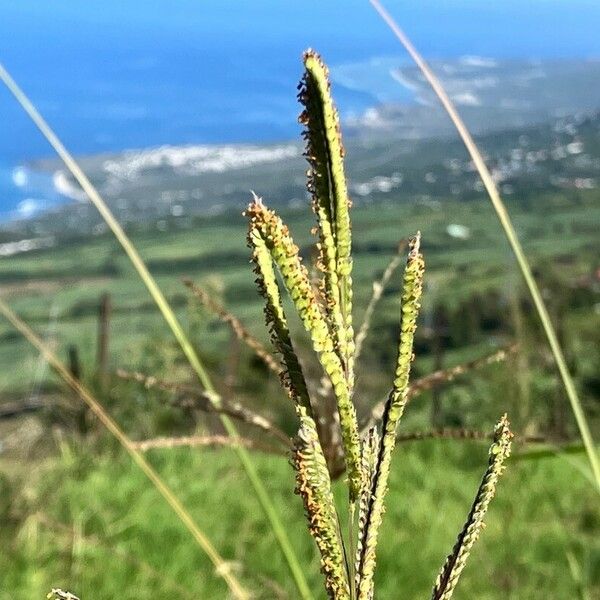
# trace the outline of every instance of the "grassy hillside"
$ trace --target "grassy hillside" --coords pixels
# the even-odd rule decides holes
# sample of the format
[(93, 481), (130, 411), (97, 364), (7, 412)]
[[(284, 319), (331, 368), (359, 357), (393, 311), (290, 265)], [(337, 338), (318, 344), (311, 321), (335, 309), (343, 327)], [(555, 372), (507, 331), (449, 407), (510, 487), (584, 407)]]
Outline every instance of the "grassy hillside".
[[(51, 249), (26, 253), (0, 260), (0, 278), (3, 294), (26, 320), (42, 331), (56, 319), (56, 342), (60, 348), (76, 342), (85, 362), (92, 363), (95, 355), (96, 319), (99, 296), (104, 292), (111, 292), (114, 310), (112, 349), (114, 366), (135, 366), (141, 344), (168, 335), (154, 306), (115, 241), (106, 234), (95, 238), (71, 240)], [(355, 264), (356, 308), (358, 322), (370, 295), (372, 282), (379, 277), (396, 249), (399, 240), (421, 229), (428, 268), (424, 306), (425, 315), (437, 303), (454, 305), (475, 291), (496, 290), (505, 298), (520, 284), (510, 252), (488, 203), (447, 201), (406, 206), (398, 201), (358, 207), (353, 211)], [(247, 321), (253, 332), (264, 339), (260, 305), (248, 263), (249, 252), (245, 243), (246, 224), (240, 209), (222, 217), (197, 221), (192, 229), (179, 231), (175, 223), (165, 231), (144, 231), (132, 236), (152, 272), (188, 324), (195, 320), (196, 305), (189, 306), (189, 295), (180, 282), (185, 275), (212, 290), (236, 314)], [(549, 266), (563, 276), (565, 285), (576, 285), (580, 278), (593, 278), (599, 245), (594, 224), (600, 222), (596, 191), (586, 193), (575, 202), (567, 202), (559, 196), (545, 195), (529, 210), (513, 210), (515, 223), (534, 265)], [(0, 385), (2, 396), (29, 388), (35, 364), (34, 356), (5, 323), (0, 323), (0, 363), (7, 369)], [(294, 235), (307, 254), (310, 250), (312, 219), (303, 211), (285, 214)], [(223, 350), (226, 333), (219, 329), (208, 344), (198, 340), (200, 351), (218, 356)], [(397, 300), (392, 291), (386, 297), (381, 316), (383, 322), (395, 323)], [(468, 239), (453, 239), (447, 232), (448, 223), (468, 227)]]
[[(4, 521), (1, 534), (4, 551), (0, 555), (0, 570), (3, 574), (0, 598), (14, 600), (41, 598), (52, 585), (75, 590), (81, 598), (137, 600), (150, 597), (195, 598), (225, 598), (226, 591), (212, 567), (139, 472), (119, 453), (90, 454), (78, 446), (64, 445), (61, 458), (52, 466), (44, 465), (30, 473), (23, 493), (13, 499), (13, 515), (28, 516), (24, 521)], [(600, 592), (600, 522), (597, 509), (597, 495), (567, 457), (537, 461), (511, 462), (490, 512), (486, 528), (463, 577), (455, 598), (478, 598), (489, 600), (596, 598)], [(485, 463), (486, 445), (448, 441), (408, 444), (399, 448), (391, 481), (390, 498), (380, 550), (376, 583), (381, 598), (427, 598), (437, 571), (452, 546), (468, 510)], [(191, 509), (195, 518), (227, 558), (238, 575), (265, 600), (296, 597), (287, 569), (236, 460), (228, 451), (154, 451), (150, 458)], [(290, 493), (294, 485), (292, 471), (285, 459), (258, 459), (260, 472), (286, 525), (317, 599), (322, 597), (318, 560), (303, 521), (301, 500)], [(340, 500), (345, 492), (339, 484)]]
[[(41, 597), (52, 585), (71, 589), (84, 599), (136, 599), (162, 595), (180, 598), (225, 598), (225, 589), (207, 560), (127, 458), (78, 407), (78, 401), (41, 368), (36, 354), (4, 322), (0, 323), (0, 402), (20, 401), (36, 390), (53, 408), (1, 426), (0, 481), (0, 571), (3, 575), (0, 597), (15, 600)], [(535, 318), (525, 300), (513, 261), (488, 203), (425, 200), (409, 206), (397, 200), (354, 208), (356, 322), (360, 324), (374, 278), (379, 278), (401, 239), (421, 229), (428, 268), (415, 365), (416, 376), (482, 355), (512, 340), (520, 343), (519, 353), (507, 361), (471, 374), (441, 391), (442, 411), (433, 422), (431, 392), (410, 404), (402, 431), (424, 430), (433, 424), (489, 430), (499, 415), (508, 409), (517, 433), (538, 433), (562, 443), (576, 432)], [(27, 322), (49, 337), (63, 358), (70, 343), (80, 350), (84, 379), (133, 438), (215, 430), (214, 422), (167, 405), (172, 395), (113, 379), (103, 391), (95, 376), (98, 301), (102, 293), (111, 292), (112, 303), (110, 366), (137, 369), (178, 382), (194, 381), (152, 303), (114, 241), (106, 235), (63, 241), (56, 247), (0, 260), (2, 294)], [(488, 525), (461, 582), (456, 598), (593, 598), (600, 594), (600, 527), (596, 494), (586, 478), (586, 462), (578, 453), (534, 460), (511, 460), (488, 518)], [(174, 305), (215, 376), (220, 389), (269, 416), (290, 434), (294, 431), (293, 411), (276, 381), (242, 348), (232, 382), (226, 383), (232, 352), (229, 331), (192, 300), (180, 280), (188, 275), (226, 304), (263, 341), (267, 338), (245, 246), (245, 220), (237, 210), (218, 217), (196, 220), (191, 229), (179, 229), (176, 220), (131, 232), (136, 245)], [(395, 463), (377, 575), (380, 598), (425, 597), (467, 513), (486, 461), (486, 443), (435, 440), (401, 444)], [(599, 205), (597, 191), (587, 191), (570, 198), (546, 193), (526, 208), (511, 207), (517, 227), (554, 315), (596, 436), (599, 429), (598, 384), (600, 315), (596, 309)], [(152, 450), (150, 460), (173, 486), (241, 578), (264, 599), (296, 597), (289, 575), (239, 466), (229, 450)], [(388, 388), (398, 316), (398, 275), (385, 293), (358, 371), (359, 411), (364, 415)], [(257, 464), (298, 552), (316, 595), (320, 589), (317, 555), (303, 523), (301, 500), (292, 496), (293, 474), (285, 458), (257, 456)], [(305, 212), (289, 211), (285, 217), (305, 255), (310, 251), (312, 219)], [(465, 239), (450, 236), (448, 224), (466, 227)], [(445, 315), (444, 327), (436, 331), (435, 319), (441, 309)], [(444, 341), (442, 357), (435, 349), (436, 336)], [(527, 451), (517, 436), (516, 454)], [(317, 371), (307, 358), (309, 375)], [(306, 342), (299, 349), (307, 357)]]

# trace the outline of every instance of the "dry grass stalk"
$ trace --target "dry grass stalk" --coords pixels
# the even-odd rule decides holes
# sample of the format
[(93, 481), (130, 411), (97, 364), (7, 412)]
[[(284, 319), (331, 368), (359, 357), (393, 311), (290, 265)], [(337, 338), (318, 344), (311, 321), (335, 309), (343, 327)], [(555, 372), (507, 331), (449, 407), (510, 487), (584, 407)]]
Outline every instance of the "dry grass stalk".
[(184, 408), (190, 408), (209, 413), (217, 413), (224, 414), (264, 431), (275, 437), (287, 447), (291, 446), (291, 438), (271, 421), (265, 417), (245, 407), (239, 402), (221, 399), (220, 406), (216, 407), (208, 392), (189, 386), (168, 382), (162, 379), (140, 373), (118, 369), (116, 373), (118, 377), (124, 380), (133, 381), (143, 384), (147, 389), (154, 388), (175, 393), (180, 396), (173, 399), (170, 404)]
[(380, 280), (373, 282), (373, 291), (365, 312), (364, 317), (355, 340), (355, 361), (358, 362), (366, 338), (368, 333), (375, 310), (392, 276), (403, 261), (403, 255), (407, 242), (404, 240), (399, 243), (397, 252), (392, 258), (388, 264)]
[(588, 422), (567, 364), (555, 329), (529, 263), (505, 205), (499, 193), (495, 182), (478, 147), (452, 101), (438, 78), (404, 32), (378, 0), (370, 0), (371, 3), (415, 62), (423, 75), (429, 83), (452, 121), (468, 152), (478, 172), (491, 201), (526, 284), (545, 333), (572, 409), (593, 474), (596, 488), (600, 491), (600, 458)]
[(88, 390), (77, 380), (70, 373), (67, 368), (38, 336), (0, 299), (0, 312), (39, 352), (71, 389), (88, 405), (91, 410), (108, 431), (114, 436), (128, 453), (134, 462), (149, 479), (193, 536), (196, 541), (208, 556), (215, 567), (216, 572), (224, 579), (235, 598), (242, 600), (248, 600), (250, 596), (248, 592), (231, 572), (227, 568), (227, 563), (220, 555), (205, 534), (200, 529), (179, 499), (145, 458), (134, 446), (130, 439)]
[(279, 376), (281, 371), (281, 367), (273, 356), (256, 337), (252, 335), (238, 317), (237, 317), (212, 298), (206, 291), (202, 289), (189, 279), (184, 279), (183, 282), (206, 309), (215, 314), (218, 318), (229, 326), (238, 339), (242, 342), (274, 373)]
[[(408, 399), (410, 400), (425, 392), (453, 381), (455, 378), (471, 373), (471, 372), (502, 361), (515, 352), (518, 348), (518, 344), (511, 344), (490, 354), (456, 366), (441, 370), (435, 371), (414, 381), (409, 387), (408, 394)], [(361, 432), (363, 433), (376, 424), (381, 418), (385, 405), (385, 401), (379, 401), (372, 409), (367, 421), (362, 425)]]
[(200, 436), (195, 435), (191, 436), (167, 437), (154, 438), (141, 441), (134, 441), (133, 446), (138, 450), (142, 452), (146, 452), (153, 449), (169, 449), (185, 447), (193, 448), (202, 447), (210, 447), (214, 448), (223, 447), (233, 447), (237, 445), (241, 445), (246, 448), (263, 452), (269, 454), (281, 455), (286, 456), (287, 452), (252, 439), (239, 437), (235, 439), (222, 435), (214, 435)]
[(487, 366), (503, 361), (516, 352), (518, 348), (518, 344), (512, 344), (502, 348), (490, 354), (456, 366), (446, 369), (438, 370), (418, 379), (411, 384), (409, 394), (411, 399), (421, 394), (434, 388), (451, 382), (458, 377)]
[[(433, 439), (466, 440), (475, 440), (480, 441), (493, 439), (495, 434), (484, 431), (464, 428), (440, 428), (430, 430), (405, 433), (396, 435), (396, 443), (419, 441)], [(545, 436), (529, 435), (520, 435), (514, 434), (514, 441), (527, 444), (542, 443), (546, 442)]]

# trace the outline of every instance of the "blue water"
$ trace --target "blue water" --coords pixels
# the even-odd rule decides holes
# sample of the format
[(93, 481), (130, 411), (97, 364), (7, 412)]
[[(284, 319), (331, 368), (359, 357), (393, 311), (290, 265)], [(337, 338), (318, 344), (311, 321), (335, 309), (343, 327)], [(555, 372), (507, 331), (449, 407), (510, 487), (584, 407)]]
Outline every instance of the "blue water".
[[(295, 89), (301, 71), (299, 58), (303, 49), (310, 45), (318, 49), (340, 75), (334, 92), (342, 113), (359, 112), (381, 100), (376, 81), (369, 79), (343, 85), (344, 66), (381, 56), (403, 56), (398, 45), (366, 0), (282, 2), (278, 0), (223, 0), (219, 2), (180, 0), (82, 2), (78, 0), (18, 0), (0, 0), (0, 58), (74, 154), (86, 154), (163, 144), (278, 141), (297, 135)], [(428, 0), (410, 3), (403, 0), (386, 3), (425, 55), (449, 58), (470, 54), (497, 57), (600, 57), (600, 4), (594, 0), (538, 0), (485, 3), (475, 0)], [(52, 155), (47, 145), (7, 93), (0, 88), (0, 216), (14, 215), (19, 204), (24, 215), (38, 202), (45, 206), (61, 201), (50, 180), (14, 169), (32, 159)]]

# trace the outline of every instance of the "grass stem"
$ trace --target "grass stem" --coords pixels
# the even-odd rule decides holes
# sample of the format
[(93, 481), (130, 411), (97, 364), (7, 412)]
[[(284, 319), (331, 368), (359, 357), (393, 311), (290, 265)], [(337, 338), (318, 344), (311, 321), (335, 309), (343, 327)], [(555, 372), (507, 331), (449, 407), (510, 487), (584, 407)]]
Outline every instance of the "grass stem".
[(417, 65), (438, 97), (457, 130), (478, 171), (516, 259), (540, 319), (566, 391), (593, 472), (597, 487), (600, 489), (600, 463), (588, 423), (567, 365), (553, 325), (523, 249), (506, 208), (502, 200), (489, 170), (475, 142), (440, 81), (406, 35), (378, 0), (370, 0), (371, 4), (386, 23)]
[(78, 380), (73, 377), (66, 367), (28, 325), (24, 322), (0, 298), (0, 312), (40, 353), (59, 375), (90, 408), (99, 420), (116, 439), (128, 453), (136, 465), (141, 469), (167, 502), (193, 536), (198, 544), (208, 556), (215, 567), (215, 572), (224, 578), (235, 597), (240, 600), (247, 600), (251, 597), (248, 592), (228, 569), (225, 561), (219, 554), (210, 541), (194, 522), (193, 518), (174, 493), (166, 484), (125, 433), (87, 389)]
[[(98, 192), (70, 153), (0, 62), (0, 78), (57, 153), (99, 212), (123, 248), (159, 309), (204, 388), (210, 392), (216, 392), (209, 375), (169, 304), (135, 247)], [(312, 596), (302, 569), (283, 525), (247, 451), (243, 446), (237, 444), (235, 451), (246, 472), (259, 502), (281, 549), (303, 600), (312, 600)], [(220, 415), (221, 422), (228, 435), (237, 440), (238, 436), (236, 427), (226, 415)], [(218, 405), (219, 397), (214, 393), (214, 399)]]

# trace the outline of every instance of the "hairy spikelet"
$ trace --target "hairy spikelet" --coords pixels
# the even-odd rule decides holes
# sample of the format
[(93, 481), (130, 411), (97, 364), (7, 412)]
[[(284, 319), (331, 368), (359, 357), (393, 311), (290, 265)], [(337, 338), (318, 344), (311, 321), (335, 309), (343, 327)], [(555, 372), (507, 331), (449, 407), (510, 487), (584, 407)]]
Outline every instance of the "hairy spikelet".
[(343, 363), (351, 390), (353, 386), (354, 335), (352, 324), (352, 282), (351, 233), (349, 212), (350, 204), (345, 176), (343, 159), (344, 155), (338, 113), (331, 98), (328, 70), (318, 54), (309, 49), (304, 55), (305, 72), (299, 87), (299, 99), (304, 107), (299, 120), (305, 126), (304, 135), (307, 144), (305, 154), (310, 166), (308, 173), (308, 189), (312, 196), (313, 209), (317, 217), (320, 256), (319, 265), (324, 274), (323, 283), (326, 314), (331, 333), (336, 341), (336, 349)]
[(512, 434), (505, 414), (496, 426), (494, 433), (494, 439), (489, 452), (489, 463), (479, 488), (474, 502), (463, 529), (459, 535), (452, 552), (448, 557), (436, 581), (432, 595), (432, 600), (450, 600), (474, 544), (477, 540), (484, 523), (484, 518), (491, 500), (495, 494), (497, 482), (504, 469), (504, 463), (510, 454)]
[[(285, 367), (280, 374), (282, 383), (297, 407), (301, 407), (311, 416), (312, 410), (308, 390), (301, 366), (293, 347), (285, 313), (282, 304), (279, 287), (272, 263), (271, 252), (260, 230), (252, 225), (255, 218), (251, 217), (247, 243), (252, 250), (252, 256), (258, 289), (265, 300), (264, 314), (271, 337), (272, 343), (281, 356)], [(259, 204), (258, 199), (250, 208), (255, 205)]]
[(420, 303), (424, 266), (423, 258), (420, 252), (420, 234), (410, 242), (410, 250), (404, 275), (401, 314), (401, 329), (397, 362), (393, 388), (388, 398), (382, 422), (382, 435), (379, 447), (375, 477), (373, 483), (372, 494), (367, 513), (367, 521), (361, 542), (362, 553), (359, 559), (359, 577), (358, 600), (369, 600), (372, 594), (376, 555), (376, 548), (379, 530), (384, 512), (384, 500), (387, 490), (392, 453), (395, 445), (396, 429), (407, 401), (410, 368), (413, 357), (413, 343)]
[(362, 469), (363, 479), (359, 502), (358, 525), (358, 539), (355, 570), (355, 584), (358, 588), (360, 581), (360, 562), (363, 550), (363, 537), (366, 529), (372, 495), (377, 463), (379, 444), (379, 437), (376, 428), (372, 427), (368, 432), (362, 447)]
[(326, 589), (331, 600), (350, 600), (350, 590), (347, 576), (341, 535), (331, 487), (331, 482), (325, 458), (320, 445), (314, 420), (305, 414), (301, 419), (301, 424), (296, 441), (296, 447), (293, 456), (293, 464), (296, 471), (296, 492), (302, 497), (309, 524), (309, 529), (319, 549), (321, 556), (321, 569), (325, 577)]
[(49, 594), (45, 597), (49, 600), (79, 600), (79, 598), (70, 592), (66, 592), (58, 588), (53, 588)]
[[(305, 328), (310, 334), (313, 346), (325, 371), (331, 380), (336, 398), (346, 459), (346, 464), (350, 485), (350, 494), (352, 499), (356, 498), (360, 490), (361, 481), (360, 462), (360, 442), (356, 414), (343, 365), (336, 351), (323, 311), (316, 298), (306, 270), (302, 264), (298, 249), (280, 218), (257, 199), (249, 207), (246, 213), (250, 220), (249, 241), (254, 250), (254, 259), (261, 274), (259, 284), (268, 303), (272, 302), (277, 284), (268, 253), (277, 266), (285, 285)], [(280, 323), (282, 314), (280, 301), (277, 295), (276, 320)], [(286, 333), (289, 341), (289, 333), (286, 325)], [(273, 312), (273, 308), (268, 308), (268, 312)]]

